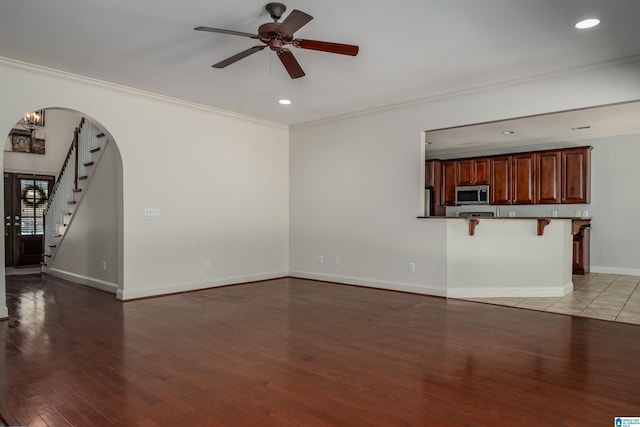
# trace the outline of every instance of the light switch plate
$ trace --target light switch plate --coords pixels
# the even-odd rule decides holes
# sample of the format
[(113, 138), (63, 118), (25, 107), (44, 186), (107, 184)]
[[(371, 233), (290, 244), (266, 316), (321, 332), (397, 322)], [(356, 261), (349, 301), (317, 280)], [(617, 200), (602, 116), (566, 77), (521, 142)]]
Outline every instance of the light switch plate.
[(160, 215), (160, 208), (158, 207), (144, 207), (144, 216), (147, 217), (159, 217)]

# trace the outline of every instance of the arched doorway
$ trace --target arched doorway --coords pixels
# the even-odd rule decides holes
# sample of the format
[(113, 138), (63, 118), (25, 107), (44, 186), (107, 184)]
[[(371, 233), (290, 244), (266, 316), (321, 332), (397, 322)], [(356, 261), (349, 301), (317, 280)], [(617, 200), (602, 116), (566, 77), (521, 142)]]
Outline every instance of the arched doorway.
[[(122, 161), (118, 148), (109, 132), (95, 120), (80, 112), (62, 108), (47, 108), (33, 112), (42, 120), (32, 127), (18, 121), (8, 132), (3, 155), (3, 166), (5, 178), (5, 265), (19, 269), (23, 266), (36, 267), (43, 261), (42, 272), (115, 293), (122, 287)], [(5, 299), (4, 279), (0, 299), (0, 319)]]

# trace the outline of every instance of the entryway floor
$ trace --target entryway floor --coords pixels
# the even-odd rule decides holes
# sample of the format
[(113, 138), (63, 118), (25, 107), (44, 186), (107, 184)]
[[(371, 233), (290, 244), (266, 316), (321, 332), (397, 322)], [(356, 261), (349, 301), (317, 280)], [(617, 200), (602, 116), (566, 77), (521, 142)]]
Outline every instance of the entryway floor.
[(574, 291), (563, 297), (551, 298), (465, 298), (464, 300), (550, 312), (634, 324), (640, 324), (640, 276), (634, 276), (594, 273), (583, 275), (573, 275)]
[(5, 267), (5, 276), (18, 275), (31, 274), (35, 274), (43, 272), (41, 266), (27, 266), (25, 267), (16, 268), (14, 267)]

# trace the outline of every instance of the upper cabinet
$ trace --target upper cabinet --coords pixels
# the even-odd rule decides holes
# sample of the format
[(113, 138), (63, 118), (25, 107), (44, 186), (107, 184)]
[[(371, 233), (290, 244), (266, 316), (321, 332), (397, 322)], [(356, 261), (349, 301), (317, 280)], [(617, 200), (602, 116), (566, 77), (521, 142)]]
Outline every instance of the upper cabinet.
[(512, 204), (512, 156), (507, 155), (505, 156), (494, 156), (490, 158), (490, 168), (491, 172), (490, 187), (490, 204), (497, 205)]
[(513, 191), (512, 194), (512, 204), (533, 204), (535, 200), (535, 187), (534, 183), (535, 173), (535, 165), (533, 153), (512, 154), (513, 161), (512, 166), (513, 173), (512, 184)]
[(490, 184), (490, 157), (484, 158), (464, 159), (456, 162), (457, 185), (473, 185)]
[(590, 203), (590, 159), (592, 147), (577, 147), (579, 148), (564, 149), (561, 154), (562, 170), (561, 176), (562, 186), (562, 203), (570, 204), (572, 203), (583, 204)]
[(440, 161), (437, 160), (425, 161), (425, 187), (436, 187), (437, 181), (439, 174), (438, 169), (440, 166)]
[(441, 192), (441, 206), (455, 206), (455, 188), (458, 184), (457, 179), (457, 161), (453, 160), (449, 161), (442, 161), (442, 166), (441, 170), (442, 175)]
[[(440, 191), (439, 198), (441, 206), (455, 206), (455, 187), (459, 185), (473, 185), (490, 184), (490, 205), (525, 204), (581, 204), (590, 203), (590, 155), (592, 147), (571, 148), (509, 154), (484, 157), (459, 159), (442, 161), (440, 168), (427, 168), (425, 185), (437, 187)], [(441, 178), (438, 184), (438, 172)]]
[(536, 177), (535, 184), (535, 204), (559, 204), (561, 201), (561, 151), (555, 150), (534, 153)]

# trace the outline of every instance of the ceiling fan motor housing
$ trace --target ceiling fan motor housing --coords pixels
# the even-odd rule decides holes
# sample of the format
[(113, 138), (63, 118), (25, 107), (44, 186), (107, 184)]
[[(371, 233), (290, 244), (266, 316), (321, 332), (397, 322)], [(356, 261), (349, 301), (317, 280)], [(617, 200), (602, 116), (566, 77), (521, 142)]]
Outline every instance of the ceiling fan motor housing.
[(277, 37), (276, 31), (280, 23), (274, 22), (270, 22), (261, 25), (258, 30), (258, 36), (260, 40), (266, 43), (273, 39)]

